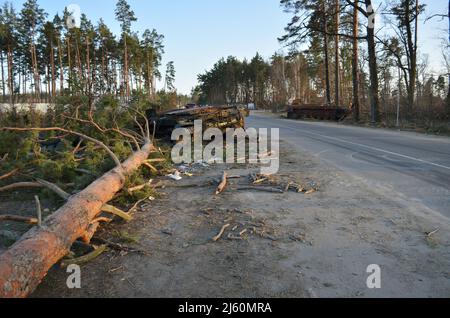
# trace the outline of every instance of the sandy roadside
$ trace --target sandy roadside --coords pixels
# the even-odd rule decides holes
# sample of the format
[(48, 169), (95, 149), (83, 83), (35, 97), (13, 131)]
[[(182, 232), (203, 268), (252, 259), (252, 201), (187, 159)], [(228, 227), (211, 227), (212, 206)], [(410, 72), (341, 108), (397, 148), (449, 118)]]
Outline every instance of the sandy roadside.
[[(110, 251), (88, 264), (82, 267), (82, 289), (70, 291), (65, 285), (67, 275), (62, 269), (54, 268), (32, 297), (324, 297), (450, 297), (450, 240), (448, 220), (422, 206), (383, 189), (371, 189), (361, 181), (323, 164), (305, 153), (292, 153), (287, 145), (282, 143), (282, 164), (277, 180), (282, 183), (318, 184), (319, 191), (309, 195), (291, 192), (281, 194), (239, 190), (240, 184), (248, 183), (246, 177), (234, 180), (222, 195), (214, 197), (215, 186), (210, 182), (220, 177), (222, 169), (227, 169), (231, 175), (248, 175), (252, 167), (232, 166), (212, 166), (197, 170), (192, 178), (186, 177), (175, 185), (184, 187), (164, 189), (164, 196), (141, 209), (131, 223), (111, 225), (102, 234), (125, 233), (133, 238), (129, 244), (147, 252), (148, 256)], [(381, 266), (382, 289), (368, 289), (366, 269), (371, 263)], [(231, 224), (217, 243), (211, 240), (225, 224)], [(425, 233), (440, 229), (429, 238)]]

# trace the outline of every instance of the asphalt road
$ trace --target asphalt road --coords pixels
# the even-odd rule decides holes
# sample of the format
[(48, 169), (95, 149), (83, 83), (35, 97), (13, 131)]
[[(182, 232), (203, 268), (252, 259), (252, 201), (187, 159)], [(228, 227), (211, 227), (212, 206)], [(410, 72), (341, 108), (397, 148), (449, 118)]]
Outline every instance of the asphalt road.
[(422, 203), (427, 207), (450, 218), (450, 138), (424, 135), (416, 133), (346, 126), (334, 123), (297, 121), (278, 118), (273, 116), (255, 113), (247, 119), (247, 126), (257, 128), (280, 128), (280, 139), (298, 150), (306, 151), (317, 156), (322, 160), (366, 181), (374, 186), (383, 187), (394, 195), (398, 194), (411, 203)]

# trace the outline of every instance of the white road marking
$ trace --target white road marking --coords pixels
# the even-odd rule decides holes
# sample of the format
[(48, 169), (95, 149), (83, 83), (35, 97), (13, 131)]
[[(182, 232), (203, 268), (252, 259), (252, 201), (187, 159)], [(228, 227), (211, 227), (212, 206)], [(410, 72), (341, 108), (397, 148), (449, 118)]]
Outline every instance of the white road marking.
[(400, 157), (425, 164), (445, 169), (450, 170), (450, 167), (442, 165), (425, 160), (405, 155), (393, 152), (379, 148), (366, 145), (348, 141), (343, 139), (328, 136), (315, 133), (309, 131), (305, 131), (301, 129), (289, 127), (285, 127), (285, 128), (290, 129), (294, 129), (302, 132), (306, 134), (309, 134), (319, 136), (328, 139), (345, 143), (357, 146), (384, 153)]

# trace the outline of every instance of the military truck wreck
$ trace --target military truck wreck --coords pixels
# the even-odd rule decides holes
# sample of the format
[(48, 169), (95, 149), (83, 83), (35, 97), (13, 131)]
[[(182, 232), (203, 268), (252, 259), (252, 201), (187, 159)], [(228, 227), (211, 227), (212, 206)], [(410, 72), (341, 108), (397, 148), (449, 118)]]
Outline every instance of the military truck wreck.
[(227, 128), (244, 128), (245, 124), (245, 117), (248, 117), (249, 113), (245, 108), (237, 106), (209, 106), (205, 107), (198, 107), (186, 109), (172, 110), (158, 114), (155, 110), (151, 110), (147, 111), (147, 117), (150, 121), (155, 123), (155, 134), (159, 137), (170, 137), (173, 130), (177, 128), (185, 128), (191, 130), (192, 133), (194, 129), (194, 122), (197, 120), (202, 120), (203, 128), (205, 130), (209, 128), (218, 128), (225, 132)]
[(349, 108), (330, 106), (332, 105), (310, 104), (305, 104), (300, 100), (295, 100), (292, 104), (288, 106), (288, 113), (287, 115), (289, 119), (314, 119), (318, 120), (339, 121), (343, 120), (351, 114), (351, 109)]

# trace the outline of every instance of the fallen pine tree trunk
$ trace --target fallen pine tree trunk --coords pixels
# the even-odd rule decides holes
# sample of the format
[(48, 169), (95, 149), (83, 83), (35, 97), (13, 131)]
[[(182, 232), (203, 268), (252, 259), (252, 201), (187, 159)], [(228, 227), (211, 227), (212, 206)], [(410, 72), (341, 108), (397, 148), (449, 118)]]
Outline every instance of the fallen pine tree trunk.
[(67, 203), (52, 215), (39, 227), (34, 227), (9, 249), (0, 255), (0, 298), (25, 297), (32, 293), (46, 275), (49, 269), (69, 252), (71, 245), (79, 238), (84, 237), (91, 224), (106, 203), (113, 199), (114, 195), (122, 189), (125, 183), (124, 177), (128, 176), (142, 165), (147, 159), (154, 146), (148, 141), (140, 150), (136, 152), (122, 164), (102, 176), (84, 190), (68, 199)]

